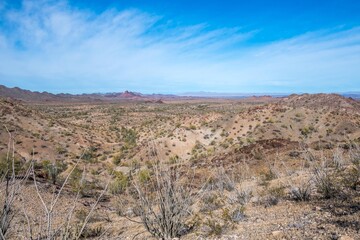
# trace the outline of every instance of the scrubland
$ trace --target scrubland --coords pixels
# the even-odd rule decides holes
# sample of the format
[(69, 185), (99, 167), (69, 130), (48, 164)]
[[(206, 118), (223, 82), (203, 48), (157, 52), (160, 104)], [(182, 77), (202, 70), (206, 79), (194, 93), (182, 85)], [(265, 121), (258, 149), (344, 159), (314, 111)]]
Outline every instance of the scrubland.
[(0, 239), (247, 239), (360, 239), (360, 102), (332, 94), (309, 95), (305, 94), (276, 99), (254, 98), (237, 100), (211, 99), (165, 100), (156, 102), (134, 101), (103, 103), (86, 102), (82, 103), (29, 103), (8, 99), (0, 99), (0, 204)]

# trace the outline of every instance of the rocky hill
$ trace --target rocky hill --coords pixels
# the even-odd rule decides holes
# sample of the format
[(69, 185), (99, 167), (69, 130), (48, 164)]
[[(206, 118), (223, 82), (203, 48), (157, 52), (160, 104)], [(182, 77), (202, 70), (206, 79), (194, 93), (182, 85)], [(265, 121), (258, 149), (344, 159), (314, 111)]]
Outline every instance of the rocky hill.
[(360, 101), (350, 98), (344, 97), (340, 95), (336, 94), (306, 94), (298, 95), (294, 94), (282, 99), (281, 104), (293, 107), (294, 108), (300, 108), (302, 107), (312, 109), (319, 109), (324, 108), (344, 111), (349, 110), (359, 112), (360, 108)]

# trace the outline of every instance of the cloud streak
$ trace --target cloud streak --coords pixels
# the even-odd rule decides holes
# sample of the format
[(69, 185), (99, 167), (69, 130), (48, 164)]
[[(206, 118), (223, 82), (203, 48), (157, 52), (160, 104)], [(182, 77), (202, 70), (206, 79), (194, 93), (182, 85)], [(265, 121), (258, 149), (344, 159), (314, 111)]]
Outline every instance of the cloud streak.
[(256, 37), (257, 30), (245, 33), (239, 28), (228, 28), (214, 29), (204, 23), (184, 27), (162, 17), (135, 9), (116, 10), (110, 9), (100, 14), (72, 7), (66, 2), (40, 1), (42, 2), (24, 1), (20, 9), (12, 9), (4, 5), (0, 19), (0, 83), (12, 86), (17, 85), (25, 88), (58, 92), (96, 92), (119, 91), (127, 89), (145, 92), (174, 92), (197, 91), (240, 92), (315, 92), (360, 90), (360, 28), (323, 30), (303, 34), (290, 39), (259, 44), (251, 43)]

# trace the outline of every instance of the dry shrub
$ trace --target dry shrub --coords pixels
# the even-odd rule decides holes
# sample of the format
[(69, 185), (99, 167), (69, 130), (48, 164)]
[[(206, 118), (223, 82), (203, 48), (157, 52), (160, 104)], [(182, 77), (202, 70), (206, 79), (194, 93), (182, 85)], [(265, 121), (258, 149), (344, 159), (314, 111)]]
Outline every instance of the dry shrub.
[(344, 180), (345, 186), (346, 186), (353, 190), (357, 190), (357, 189), (360, 185), (360, 150), (359, 146), (356, 146), (350, 150), (350, 165), (344, 175)]
[(221, 195), (218, 193), (210, 192), (206, 192), (203, 196), (202, 198), (200, 211), (203, 212), (211, 212), (216, 210), (224, 206), (225, 204), (225, 202)]
[(298, 201), (309, 201), (311, 196), (312, 188), (312, 180), (307, 178), (300, 180), (301, 181), (297, 184), (291, 184), (290, 191), (290, 196), (293, 200)]
[(14, 206), (16, 200), (21, 194), (23, 188), (26, 180), (27, 180), (30, 173), (30, 169), (29, 168), (24, 172), (23, 176), (17, 176), (21, 168), (18, 161), (15, 158), (15, 147), (14, 140), (12, 136), (6, 127), (5, 127), (9, 135), (8, 151), (6, 155), (1, 158), (1, 162), (0, 187), (0, 202), (1, 206), (0, 211), (0, 240), (5, 240), (12, 226), (12, 222), (15, 217), (17, 212)]
[(337, 197), (340, 191), (339, 181), (337, 172), (333, 169), (329, 167), (326, 161), (323, 161), (322, 163), (315, 167), (313, 173), (313, 177), (317, 192), (322, 195), (323, 198), (328, 199), (332, 198)]
[(162, 239), (170, 239), (182, 236), (190, 231), (195, 226), (189, 223), (192, 213), (193, 215), (192, 207), (194, 203), (199, 197), (198, 192), (193, 189), (190, 184), (192, 180), (187, 178), (192, 174), (182, 172), (179, 167), (172, 167), (155, 163), (152, 180), (147, 183), (142, 183), (138, 180), (134, 182), (136, 193), (137, 204), (140, 210), (140, 216), (142, 223), (148, 232), (155, 237)]
[(233, 204), (237, 204), (244, 205), (248, 203), (251, 199), (253, 197), (253, 193), (251, 189), (249, 188), (236, 188), (234, 192), (234, 194), (229, 195), (228, 199), (228, 203), (232, 205)]
[(284, 198), (285, 194), (285, 187), (281, 185), (281, 186), (270, 187), (266, 187), (262, 193), (261, 196), (259, 203), (267, 207), (273, 206), (278, 204), (280, 200)]
[(234, 191), (235, 187), (235, 183), (234, 182), (227, 174), (224, 168), (222, 167), (218, 168), (216, 170), (208, 180), (205, 188), (209, 191), (217, 190), (221, 192), (222, 192), (225, 190), (230, 191), (228, 192)]

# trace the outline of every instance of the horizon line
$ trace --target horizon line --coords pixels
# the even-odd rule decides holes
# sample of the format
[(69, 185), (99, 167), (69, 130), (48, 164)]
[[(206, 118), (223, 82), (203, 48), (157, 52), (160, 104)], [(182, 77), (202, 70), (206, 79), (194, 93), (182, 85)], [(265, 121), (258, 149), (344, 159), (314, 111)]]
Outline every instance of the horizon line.
[(294, 94), (300, 95), (305, 94), (340, 94), (338, 95), (351, 94), (360, 95), (360, 91), (343, 91), (339, 92), (331, 91), (302, 92), (304, 91), (294, 92), (235, 92), (226, 92), (204, 91), (206, 90), (198, 91), (190, 91), (174, 93), (175, 92), (154, 92), (148, 93), (136, 90), (137, 91), (127, 90), (123, 90), (108, 92), (80, 92), (76, 93), (66, 92), (61, 92), (45, 91), (28, 89), (22, 88), (18, 86), (9, 87), (0, 83), (0, 87), (4, 87), (10, 89), (18, 89), (35, 93), (47, 93), (55, 95), (60, 95), (64, 94), (73, 95), (85, 95), (100, 94), (100, 95), (129, 92), (136, 94), (149, 95), (171, 95), (183, 97), (240, 97), (245, 96), (249, 97), (254, 96), (267, 96), (265, 95), (274, 96), (286, 96)]

